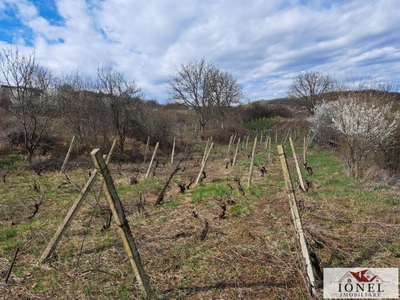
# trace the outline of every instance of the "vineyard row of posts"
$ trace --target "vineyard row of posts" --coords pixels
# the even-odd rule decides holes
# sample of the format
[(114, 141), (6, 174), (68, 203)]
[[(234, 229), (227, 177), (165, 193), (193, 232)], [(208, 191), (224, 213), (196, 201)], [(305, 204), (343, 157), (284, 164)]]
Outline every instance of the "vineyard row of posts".
[[(99, 149), (92, 150), (91, 156), (96, 169), (92, 173), (88, 181), (43, 253), (40, 260), (43, 264), (51, 256), (69, 225), (88, 194), (98, 174), (100, 174), (104, 185), (104, 189), (112, 212), (115, 217), (115, 221), (119, 229), (122, 240), (126, 251), (137, 279), (139, 287), (144, 295), (149, 296), (152, 292), (148, 278), (145, 272), (131, 231), (120, 200), (107, 165), (111, 159), (112, 154), (115, 148), (117, 139), (115, 140), (105, 161), (104, 160)], [(285, 153), (282, 145), (277, 145), (287, 192), (291, 209), (293, 222), (301, 249), (301, 253), (305, 267), (307, 288), (312, 297), (316, 294), (315, 281), (306, 239), (303, 232), (300, 214), (298, 208), (291, 177)], [(242, 143), (240, 138), (233, 134), (230, 138), (227, 152), (227, 156), (232, 166), (234, 166), (236, 161), (240, 144), (243, 150), (247, 148), (250, 134), (247, 134)], [(199, 173), (193, 187), (197, 186), (203, 173), (214, 144), (212, 138), (207, 140), (202, 159)], [(305, 191), (304, 185), (292, 138), (289, 129), (284, 135), (283, 144), (289, 140), (296, 167), (301, 188)], [(248, 177), (247, 186), (250, 187), (252, 183), (254, 160), (256, 154), (258, 135), (256, 134), (254, 138), (252, 150), (250, 157), (250, 167)], [(272, 137), (267, 135), (265, 138), (265, 144), (260, 142), (261, 148), (267, 149), (267, 156), (265, 159), (266, 164), (271, 163), (271, 153)], [(177, 171), (182, 160), (179, 160), (159, 196), (156, 205), (161, 203), (163, 195), (172, 178)], [(159, 143), (157, 142), (152, 155), (145, 177), (147, 179), (157, 152)], [(309, 140), (309, 135), (303, 137), (303, 160), (306, 165), (306, 153)], [(61, 173), (63, 173), (73, 146), (74, 138), (73, 138), (62, 168)], [(176, 138), (174, 138), (171, 156), (171, 164), (173, 164)], [(264, 133), (261, 133), (259, 140), (263, 141)], [(235, 148), (234, 155), (232, 158), (231, 149)], [(146, 153), (148, 150), (148, 144), (147, 142)], [(278, 134), (274, 135), (277, 139)]]

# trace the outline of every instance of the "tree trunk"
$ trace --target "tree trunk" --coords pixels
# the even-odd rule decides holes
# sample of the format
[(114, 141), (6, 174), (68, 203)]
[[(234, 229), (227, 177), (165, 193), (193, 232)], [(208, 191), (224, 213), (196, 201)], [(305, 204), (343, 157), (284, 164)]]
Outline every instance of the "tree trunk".
[(119, 138), (119, 145), (121, 153), (123, 153), (124, 149), (125, 140), (125, 136), (124, 138), (120, 133)]
[(30, 148), (27, 148), (28, 154), (26, 160), (27, 163), (31, 163), (32, 162), (32, 158), (34, 153), (34, 150)]
[(221, 119), (220, 117), (221, 123), (221, 129), (223, 130), (225, 127), (225, 122), (226, 118), (222, 113), (221, 115)]

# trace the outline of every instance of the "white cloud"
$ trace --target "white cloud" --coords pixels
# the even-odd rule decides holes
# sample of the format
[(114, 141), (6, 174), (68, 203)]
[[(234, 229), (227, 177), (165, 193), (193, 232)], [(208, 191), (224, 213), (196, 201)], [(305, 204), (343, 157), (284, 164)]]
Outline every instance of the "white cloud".
[[(13, 1), (23, 23), (34, 33), (33, 40), (39, 62), (59, 73), (78, 68), (83, 72), (94, 74), (99, 65), (108, 61), (115, 62), (128, 77), (136, 80), (148, 97), (163, 101), (167, 99), (166, 82), (177, 66), (193, 59), (205, 58), (213, 61), (220, 67), (230, 72), (243, 84), (246, 93), (251, 100), (284, 97), (293, 76), (300, 71), (311, 69), (333, 74), (345, 74), (356, 70), (382, 78), (399, 78), (400, 33), (398, 29), (398, 17), (400, 13), (400, 2), (396, 0), (376, 1), (372, 0), (332, 1), (316, 0), (312, 1), (288, 0), (259, 1), (255, 0), (244, 2), (239, 0), (207, 1), (177, 1), (111, 0), (100, 1), (68, 0), (56, 0), (56, 6), (59, 14), (65, 21), (55, 24), (44, 18), (31, 1)], [(0, 0), (0, 8), (10, 1)], [(13, 39), (20, 40), (21, 36), (16, 35)]]

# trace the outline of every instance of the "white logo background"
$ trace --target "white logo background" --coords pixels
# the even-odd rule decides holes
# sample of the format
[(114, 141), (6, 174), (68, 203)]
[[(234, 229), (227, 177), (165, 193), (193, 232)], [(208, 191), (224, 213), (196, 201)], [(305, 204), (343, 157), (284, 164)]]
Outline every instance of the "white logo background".
[(398, 289), (399, 277), (398, 268), (324, 268), (324, 299), (362, 299), (384, 299), (393, 298), (398, 299), (399, 293)]

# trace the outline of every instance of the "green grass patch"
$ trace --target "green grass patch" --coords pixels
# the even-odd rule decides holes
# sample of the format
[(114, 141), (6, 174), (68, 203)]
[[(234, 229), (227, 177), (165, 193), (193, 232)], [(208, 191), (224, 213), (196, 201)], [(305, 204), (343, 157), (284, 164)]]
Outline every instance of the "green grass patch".
[(195, 203), (204, 202), (204, 201), (217, 196), (223, 196), (230, 192), (230, 188), (226, 185), (215, 184), (207, 185), (200, 184), (196, 189), (192, 191), (192, 201)]
[(233, 205), (230, 210), (231, 214), (232, 214), (237, 217), (244, 216), (244, 215), (248, 215), (251, 212), (250, 207), (247, 201), (245, 202)]
[(165, 202), (165, 206), (171, 208), (176, 208), (178, 206), (178, 202), (176, 200), (173, 200)]
[(379, 183), (375, 185), (372, 188), (373, 191), (382, 191), (391, 189), (391, 186), (389, 184), (385, 183)]
[(0, 155), (0, 169), (4, 169), (2, 168), (9, 169), (15, 169), (20, 165), (24, 158), (22, 154), (18, 153), (14, 153), (10, 154), (4, 154)]
[(17, 230), (15, 227), (8, 227), (0, 229), (0, 240), (4, 240), (11, 239), (17, 236), (18, 231)]
[(254, 186), (250, 186), (247, 190), (247, 192), (251, 195), (251, 199), (260, 199), (258, 200), (262, 201), (262, 189), (257, 185), (252, 185)]

